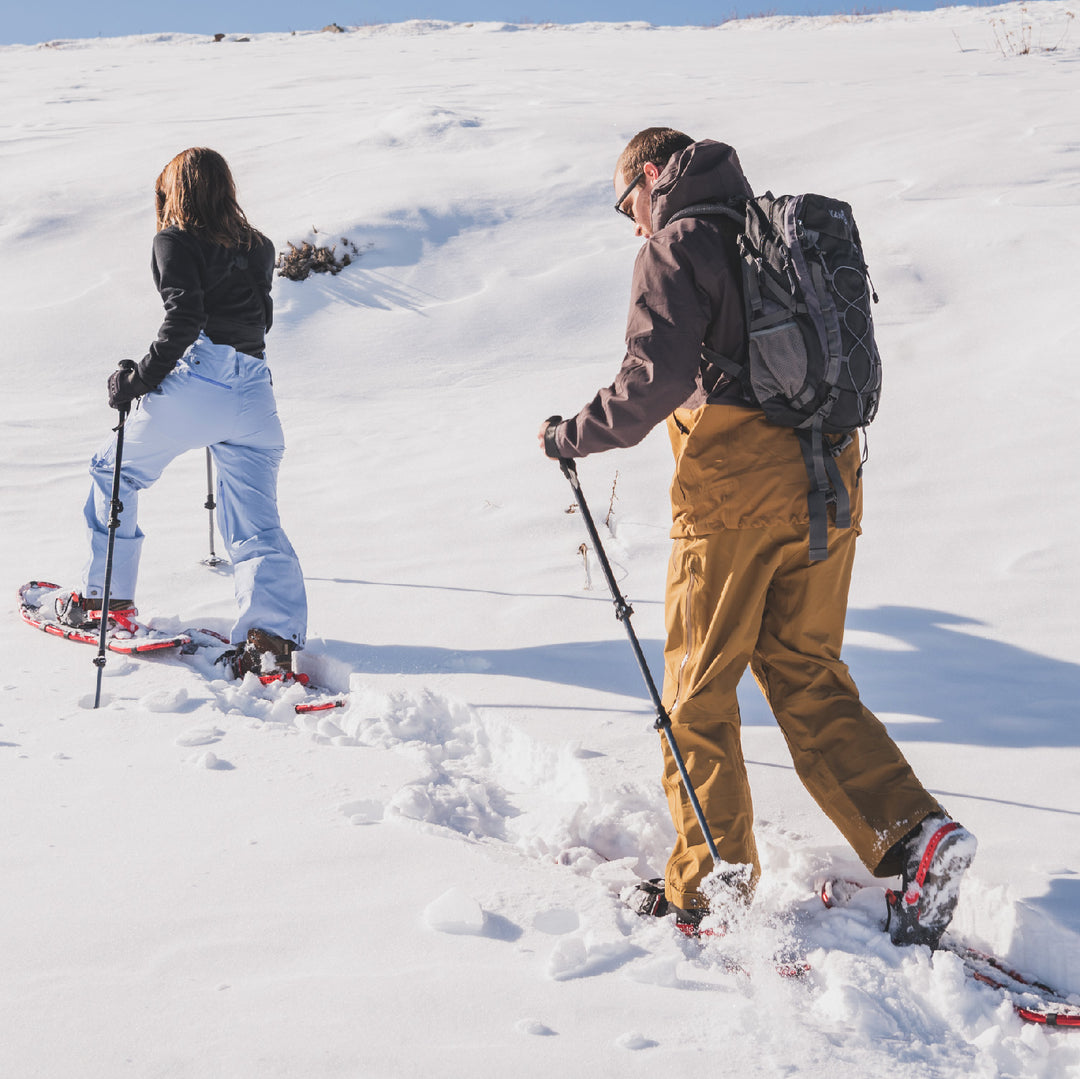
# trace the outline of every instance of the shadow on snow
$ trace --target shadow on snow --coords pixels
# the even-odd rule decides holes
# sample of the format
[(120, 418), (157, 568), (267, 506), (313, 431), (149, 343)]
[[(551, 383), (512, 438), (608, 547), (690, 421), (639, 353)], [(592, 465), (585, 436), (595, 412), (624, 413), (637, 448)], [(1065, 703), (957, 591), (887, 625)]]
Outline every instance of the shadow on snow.
[[(1080, 666), (967, 632), (980, 624), (972, 620), (934, 610), (899, 607), (849, 611), (848, 628), (889, 637), (887, 647), (853, 642), (843, 651), (865, 703), (878, 714), (903, 716), (891, 729), (904, 740), (1005, 747), (1080, 746)], [(652, 714), (645, 686), (625, 637), (599, 642), (571, 642), (522, 648), (465, 650), (407, 645), (368, 645), (337, 641), (324, 643), (328, 653), (360, 673), (468, 673), (520, 677), (643, 699), (642, 714)], [(744, 725), (771, 725), (772, 717), (748, 673), (740, 688)], [(663, 642), (654, 639), (641, 642), (658, 685), (662, 678)]]

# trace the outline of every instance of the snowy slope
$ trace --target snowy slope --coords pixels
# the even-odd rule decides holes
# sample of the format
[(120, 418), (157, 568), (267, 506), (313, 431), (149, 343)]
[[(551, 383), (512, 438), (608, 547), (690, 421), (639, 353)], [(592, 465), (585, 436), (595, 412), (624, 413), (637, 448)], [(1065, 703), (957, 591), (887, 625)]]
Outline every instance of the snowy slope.
[[(870, 433), (867, 505), (844, 658), (926, 784), (981, 838), (956, 925), (1026, 969), (1080, 994), (1080, 710), (1075, 259), (1071, 239), (1080, 228), (1079, 50), (1067, 2), (839, 19), (769, 19), (693, 28), (407, 23), (332, 34), (256, 35), (249, 42), (169, 35), (0, 48), (0, 239), (7, 406), (0, 424), (5, 667), (0, 698), (0, 1002), (6, 1022), (0, 1076), (39, 1077), (629, 1076), (707, 1069), (721, 1075), (1080, 1076), (1080, 1035), (1024, 1027), (991, 991), (968, 983), (951, 957), (888, 947), (866, 908), (824, 913), (812, 898), (819, 877), (863, 871), (797, 782), (781, 738), (751, 682), (744, 687), (744, 734), (766, 871), (756, 912), (725, 946), (755, 977), (730, 974), (719, 957), (619, 910), (620, 884), (661, 870), (670, 840), (649, 702), (598, 571), (577, 553), (585, 536), (563, 477), (535, 448), (541, 418), (574, 411), (617, 369), (635, 239), (611, 211), (613, 159), (636, 129), (659, 122), (734, 144), (757, 190), (819, 190), (853, 203), (881, 301), (876, 317), (887, 366), (884, 405)], [(339, 276), (278, 283), (270, 356), (289, 447), (281, 477), (282, 517), (306, 569), (312, 616), (306, 670), (352, 698), (347, 711), (302, 720), (271, 693), (216, 681), (204, 660), (109, 658), (103, 709), (92, 711), (93, 650), (31, 633), (15, 619), (14, 590), (31, 576), (74, 583), (84, 556), (81, 513), (89, 455), (110, 431), (103, 381), (120, 357), (142, 355), (161, 314), (148, 269), (154, 176), (178, 149), (203, 143), (227, 155), (249, 216), (277, 242), (345, 236), (365, 253)], [(604, 533), (648, 656), (659, 673), (670, 454), (661, 430), (639, 447), (582, 462), (581, 479)], [(192, 453), (141, 500), (146, 541), (138, 606), (162, 628), (230, 625), (229, 575), (206, 568), (205, 463)], [(814, 974), (799, 984), (777, 978), (767, 957), (789, 944), (806, 953)]]

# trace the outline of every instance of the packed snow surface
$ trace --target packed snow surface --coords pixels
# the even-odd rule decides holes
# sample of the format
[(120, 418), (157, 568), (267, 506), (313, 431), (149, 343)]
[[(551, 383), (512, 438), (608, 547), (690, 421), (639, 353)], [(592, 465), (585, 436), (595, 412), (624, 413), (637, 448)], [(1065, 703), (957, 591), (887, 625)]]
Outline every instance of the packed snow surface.
[[(1075, 236), (1080, 235), (1080, 36), (1068, 2), (831, 19), (763, 19), (703, 28), (410, 23), (298, 35), (160, 35), (0, 48), (0, 238), (7, 405), (0, 423), (4, 620), (1, 712), (0, 1075), (29, 1079), (688, 1075), (1038, 1077), (1080, 1076), (1080, 1034), (1025, 1026), (998, 994), (967, 979), (954, 956), (892, 947), (877, 928), (884, 893), (870, 888), (846, 911), (825, 911), (814, 892), (824, 876), (869, 877), (797, 781), (782, 739), (751, 681), (743, 687), (744, 735), (765, 872), (756, 906), (725, 940), (703, 948), (619, 905), (627, 882), (661, 873), (671, 839), (651, 707), (563, 477), (535, 446), (541, 419), (575, 412), (617, 369), (636, 239), (611, 209), (613, 160), (635, 130), (659, 123), (733, 143), (756, 191), (822, 191), (854, 205), (876, 286), (886, 394), (870, 435), (866, 508), (844, 652), (867, 702), (889, 726), (925, 783), (981, 840), (954, 925), (1024, 970), (1080, 994), (1080, 713)], [(29, 578), (76, 584), (84, 557), (82, 512), (90, 454), (111, 434), (104, 380), (120, 358), (143, 355), (161, 317), (149, 270), (153, 180), (168, 158), (192, 144), (218, 148), (234, 166), (243, 207), (280, 250), (308, 239), (360, 252), (341, 274), (278, 282), (269, 355), (289, 447), (279, 480), (282, 518), (305, 567), (312, 621), (302, 667), (325, 689), (349, 693), (347, 709), (298, 717), (293, 691), (223, 681), (207, 656), (109, 657), (95, 711), (93, 649), (31, 632), (16, 619), (15, 589)], [(579, 473), (653, 669), (660, 674), (670, 455), (662, 429), (638, 447), (583, 461)], [(232, 604), (228, 567), (209, 569), (204, 455), (181, 458), (140, 502), (146, 538), (138, 607), (159, 629), (229, 629)], [(806, 959), (806, 978), (780, 978), (774, 955)]]

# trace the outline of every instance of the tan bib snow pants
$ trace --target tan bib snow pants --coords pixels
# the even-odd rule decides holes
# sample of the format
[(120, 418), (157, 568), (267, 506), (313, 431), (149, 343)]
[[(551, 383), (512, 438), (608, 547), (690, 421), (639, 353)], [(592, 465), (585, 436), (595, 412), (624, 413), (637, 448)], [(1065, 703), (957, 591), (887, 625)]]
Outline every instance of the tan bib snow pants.
[[(861, 505), (856, 443), (837, 458), (852, 500), (853, 527), (840, 531), (829, 525), (829, 558), (811, 565), (808, 560), (807, 475), (793, 432), (768, 424), (760, 412), (727, 405), (707, 405), (693, 411), (679, 410), (669, 424), (677, 464), (672, 487), (674, 545), (667, 580), (664, 704), (672, 718), (673, 732), (721, 858), (760, 871), (753, 831), (753, 806), (742, 752), (736, 687), (748, 663), (777, 720), (801, 781), (872, 872), (891, 876), (901, 868), (883, 861), (890, 847), (940, 805), (924, 789), (883, 725), (864, 705), (840, 655)], [(704, 902), (698, 887), (713, 865), (665, 740), (665, 788), (678, 837), (666, 870), (667, 899), (688, 910)]]

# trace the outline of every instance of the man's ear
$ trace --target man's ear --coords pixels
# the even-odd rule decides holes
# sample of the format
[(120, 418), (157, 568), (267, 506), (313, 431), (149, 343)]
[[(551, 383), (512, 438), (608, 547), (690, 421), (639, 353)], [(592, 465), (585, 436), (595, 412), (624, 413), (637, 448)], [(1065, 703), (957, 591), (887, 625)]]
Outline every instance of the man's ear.
[(645, 175), (651, 184), (654, 184), (659, 177), (660, 171), (654, 163), (648, 161), (644, 163), (642, 170)]

